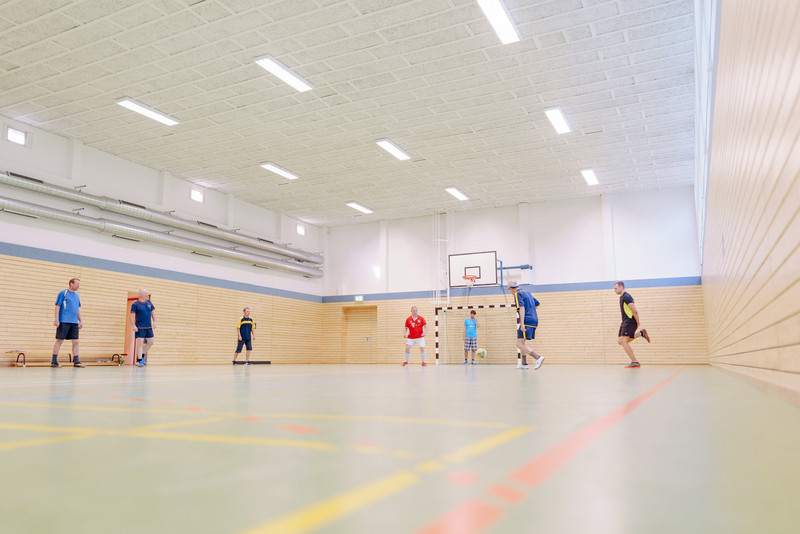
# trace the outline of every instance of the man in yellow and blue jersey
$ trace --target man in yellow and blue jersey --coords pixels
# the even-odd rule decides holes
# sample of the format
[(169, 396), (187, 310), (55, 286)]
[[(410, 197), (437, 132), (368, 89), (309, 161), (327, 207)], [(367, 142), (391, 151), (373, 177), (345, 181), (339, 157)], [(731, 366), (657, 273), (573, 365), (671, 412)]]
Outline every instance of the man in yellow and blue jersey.
[(249, 359), (252, 348), (252, 342), (254, 339), (254, 331), (256, 324), (250, 316), (250, 309), (246, 307), (243, 310), (243, 316), (239, 321), (237, 325), (237, 335), (238, 341), (232, 364), (236, 365), (236, 359), (241, 352), (242, 348), (246, 347), (245, 365), (250, 365)]

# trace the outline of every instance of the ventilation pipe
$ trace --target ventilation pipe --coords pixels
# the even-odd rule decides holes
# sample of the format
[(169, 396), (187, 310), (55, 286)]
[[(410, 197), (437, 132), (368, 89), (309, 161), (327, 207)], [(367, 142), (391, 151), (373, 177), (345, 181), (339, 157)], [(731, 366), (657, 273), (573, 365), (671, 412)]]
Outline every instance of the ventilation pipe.
[(320, 269), (299, 264), (274, 259), (209, 244), (160, 232), (101, 219), (88, 217), (47, 207), (40, 206), (21, 201), (0, 197), (0, 210), (81, 226), (118, 237), (149, 242), (208, 255), (245, 262), (256, 266), (272, 268), (316, 278), (322, 277), (323, 273)]
[(204, 235), (255, 248), (321, 266), (323, 262), (322, 256), (285, 246), (275, 244), (212, 227), (171, 215), (128, 204), (106, 197), (101, 197), (70, 189), (47, 184), (34, 179), (26, 178), (7, 173), (0, 173), (0, 183), (31, 191), (85, 204), (104, 210)]

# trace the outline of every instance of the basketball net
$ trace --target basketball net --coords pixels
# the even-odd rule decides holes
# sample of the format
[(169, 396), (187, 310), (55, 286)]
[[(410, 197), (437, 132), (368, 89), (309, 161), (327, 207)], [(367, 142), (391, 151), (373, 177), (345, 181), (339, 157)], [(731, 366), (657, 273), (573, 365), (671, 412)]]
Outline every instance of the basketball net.
[(472, 288), (474, 285), (477, 279), (477, 275), (465, 275), (462, 277), (466, 282), (466, 284), (468, 288)]

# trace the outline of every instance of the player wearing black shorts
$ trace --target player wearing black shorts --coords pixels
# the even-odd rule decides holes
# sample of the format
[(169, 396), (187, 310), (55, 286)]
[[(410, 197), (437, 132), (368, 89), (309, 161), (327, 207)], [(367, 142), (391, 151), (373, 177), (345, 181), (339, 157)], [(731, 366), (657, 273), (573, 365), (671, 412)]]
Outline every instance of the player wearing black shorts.
[(243, 309), (243, 316), (237, 325), (237, 337), (238, 339), (237, 346), (232, 363), (235, 364), (237, 356), (241, 353), (242, 349), (246, 347), (245, 364), (250, 365), (249, 359), (252, 348), (252, 342), (254, 339), (254, 331), (256, 324), (252, 318), (250, 318), (250, 311), (247, 307)]
[(618, 342), (632, 361), (626, 368), (639, 368), (640, 364), (637, 360), (631, 347), (629, 341), (641, 337), (650, 342), (650, 338), (645, 328), (643, 328), (637, 332), (640, 322), (637, 308), (631, 295), (625, 291), (625, 285), (622, 281), (614, 283), (614, 289), (616, 294), (620, 295), (620, 306), (622, 317), (622, 323), (619, 330), (618, 337)]
[(57, 328), (55, 336), (56, 340), (53, 349), (51, 367), (61, 367), (56, 360), (63, 340), (71, 340), (73, 351), (73, 367), (85, 367), (79, 360), (79, 330), (83, 327), (80, 311), (81, 302), (77, 292), (80, 286), (80, 279), (74, 278), (69, 281), (69, 287), (59, 292), (55, 304), (55, 313), (54, 324)]

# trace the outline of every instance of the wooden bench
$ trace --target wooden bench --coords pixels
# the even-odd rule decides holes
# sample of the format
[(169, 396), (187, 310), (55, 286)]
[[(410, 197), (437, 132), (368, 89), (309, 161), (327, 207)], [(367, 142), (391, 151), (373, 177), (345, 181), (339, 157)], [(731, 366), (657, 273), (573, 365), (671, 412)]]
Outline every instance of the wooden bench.
[[(49, 356), (45, 359), (29, 356), (21, 349), (12, 349), (4, 352), (7, 355), (11, 355), (7, 362), (4, 361), (2, 365), (14, 367), (49, 367), (51, 363), (51, 357)], [(123, 364), (126, 354), (115, 353), (109, 356), (107, 355), (81, 355), (80, 361), (88, 366), (120, 366)], [(73, 357), (71, 353), (67, 353), (67, 365), (73, 364)]]

